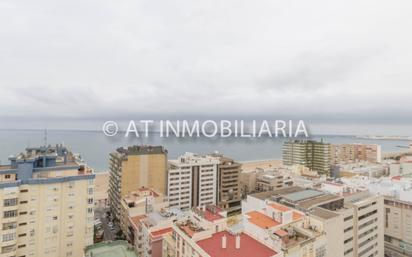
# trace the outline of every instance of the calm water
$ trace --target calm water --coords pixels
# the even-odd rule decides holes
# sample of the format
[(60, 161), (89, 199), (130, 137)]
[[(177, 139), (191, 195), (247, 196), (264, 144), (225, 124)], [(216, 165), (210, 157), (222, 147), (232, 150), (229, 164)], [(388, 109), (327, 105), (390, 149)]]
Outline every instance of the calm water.
[[(240, 161), (272, 159), (280, 159), (282, 145), (285, 139), (263, 138), (217, 138), (213, 139), (207, 138), (186, 139), (170, 138), (160, 138), (156, 136), (138, 139), (134, 138), (124, 138), (122, 135), (114, 138), (106, 137), (101, 131), (69, 131), (49, 130), (47, 134), (47, 140), (48, 144), (63, 143), (71, 148), (73, 152), (80, 153), (87, 163), (98, 171), (102, 171), (107, 170), (108, 154), (118, 147), (135, 144), (149, 144), (164, 145), (169, 153), (169, 158), (173, 159), (184, 152), (207, 153), (218, 151)], [(1, 164), (8, 164), (8, 157), (23, 151), (25, 147), (30, 146), (44, 145), (44, 131), (38, 130), (0, 130), (0, 158)], [(312, 136), (313, 140), (323, 138), (324, 142), (335, 143), (372, 143), (381, 144), (383, 152), (406, 150), (398, 146), (408, 146), (409, 142), (400, 140), (382, 140), (360, 139), (350, 136)]]

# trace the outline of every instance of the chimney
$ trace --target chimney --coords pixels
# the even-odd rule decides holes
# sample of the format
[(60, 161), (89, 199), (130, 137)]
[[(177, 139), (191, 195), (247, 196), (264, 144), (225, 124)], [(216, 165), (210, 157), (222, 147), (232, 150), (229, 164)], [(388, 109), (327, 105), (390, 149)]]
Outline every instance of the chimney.
[(235, 246), (236, 249), (240, 249), (240, 235), (236, 235), (236, 239)]
[(226, 235), (223, 235), (222, 240), (222, 248), (225, 249), (226, 249), (227, 245), (227, 239)]

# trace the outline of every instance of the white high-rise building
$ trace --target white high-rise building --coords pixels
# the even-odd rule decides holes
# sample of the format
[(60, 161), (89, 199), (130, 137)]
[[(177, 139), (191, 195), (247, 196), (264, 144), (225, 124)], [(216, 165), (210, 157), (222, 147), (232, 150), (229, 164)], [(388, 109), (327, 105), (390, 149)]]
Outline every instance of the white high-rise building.
[(219, 158), (210, 156), (201, 156), (191, 153), (186, 153), (175, 160), (169, 160), (168, 181), (168, 194), (170, 207), (177, 207), (183, 209), (188, 209), (192, 207), (211, 205), (216, 205), (217, 181), (217, 174), (219, 162)]

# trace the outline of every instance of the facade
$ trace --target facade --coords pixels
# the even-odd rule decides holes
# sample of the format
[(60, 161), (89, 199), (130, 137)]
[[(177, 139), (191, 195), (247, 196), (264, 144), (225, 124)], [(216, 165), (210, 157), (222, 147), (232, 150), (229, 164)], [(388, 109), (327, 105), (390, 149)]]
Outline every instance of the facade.
[(282, 154), (283, 164), (289, 166), (297, 164), (302, 165), (308, 168), (321, 174), (330, 175), (330, 144), (322, 141), (304, 140), (295, 140), (293, 141), (286, 141), (283, 146), (283, 150)]
[(166, 198), (162, 194), (158, 193), (151, 189), (143, 187), (135, 191), (131, 192), (122, 199), (121, 203), (120, 216), (119, 221), (120, 227), (127, 240), (132, 243), (134, 239), (131, 234), (129, 229), (130, 227), (130, 219), (133, 217), (145, 215), (151, 212), (159, 211), (164, 208), (168, 207), (168, 203)]
[(276, 168), (266, 169), (256, 168), (254, 171), (242, 172), (240, 181), (242, 190), (244, 196), (251, 193), (266, 191), (270, 191), (284, 187), (289, 186), (293, 184), (292, 171), (288, 169), (284, 168)]
[(215, 153), (210, 156), (214, 157), (218, 157), (219, 161), (217, 176), (217, 191), (216, 195), (217, 199), (216, 202), (218, 207), (226, 210), (229, 214), (233, 213), (240, 212), (241, 208), (241, 199), (240, 176), (241, 170), (242, 165), (232, 159), (225, 157), (224, 155)]
[(331, 164), (347, 163), (363, 161), (373, 163), (381, 163), (381, 146), (376, 144), (330, 144)]
[(332, 170), (332, 177), (338, 178), (343, 177), (351, 177), (359, 175), (362, 176), (377, 178), (384, 176), (389, 173), (389, 165), (384, 163), (373, 163), (362, 161), (361, 162), (349, 163), (344, 163), (333, 165)]
[(359, 176), (351, 178), (343, 178), (339, 186), (349, 188), (345, 191), (359, 189), (366, 190), (374, 194), (379, 194), (384, 196), (384, 217), (385, 251), (385, 255), (391, 257), (401, 257), (412, 256), (412, 175), (403, 175), (405, 176), (384, 177), (377, 179)]
[(412, 256), (412, 202), (408, 201), (402, 201), (398, 199), (394, 198), (386, 197), (384, 202), (385, 228), (385, 252), (386, 256), (391, 257), (403, 257)]
[(94, 173), (82, 162), (80, 158), (69, 151), (64, 145), (51, 146), (34, 148), (27, 148), (25, 152), (10, 158), (10, 165), (0, 166), (0, 207), (2, 227), (0, 242), (0, 256), (4, 257), (17, 256), (49, 257), (64, 256), (83, 256), (85, 246), (93, 245), (94, 195)]
[(168, 198), (170, 206), (184, 210), (194, 207), (209, 205), (216, 205), (218, 192), (217, 178), (218, 172), (218, 166), (221, 160), (217, 157), (209, 156), (201, 156), (191, 153), (186, 153), (175, 160), (169, 160), (168, 181)]
[(110, 154), (109, 163), (110, 172), (109, 185), (109, 204), (111, 211), (116, 218), (119, 219), (120, 202), (123, 197), (129, 193), (137, 190), (142, 187), (148, 187), (162, 194), (166, 194), (167, 190), (167, 151), (161, 146), (134, 146), (126, 148), (119, 148), (114, 152)]
[(159, 211), (153, 211), (143, 215), (134, 216), (129, 218), (128, 234), (128, 238), (130, 238), (137, 255), (141, 257), (163, 257), (163, 243), (166, 237), (168, 237), (172, 232), (172, 226), (175, 220), (179, 219), (186, 214), (185, 213), (177, 209), (164, 208)]
[(287, 208), (307, 215), (310, 218), (305, 220), (304, 224), (317, 231), (325, 234), (325, 252), (320, 247), (318, 252), (322, 252), (322, 256), (335, 257), (341, 257), (384, 256), (384, 248), (383, 231), (384, 227), (383, 218), (383, 196), (374, 196), (367, 192), (357, 192), (341, 196), (323, 192), (323, 191), (293, 186), (268, 192), (263, 192), (249, 195), (242, 207), (242, 212), (248, 213), (257, 209), (264, 209), (268, 202), (273, 201)]
[(268, 170), (261, 172), (260, 171), (257, 175), (256, 182), (256, 190), (257, 192), (266, 191), (272, 191), (287, 186), (291, 186), (293, 183), (293, 181), (290, 175), (289, 175), (281, 169), (277, 169), (279, 170)]

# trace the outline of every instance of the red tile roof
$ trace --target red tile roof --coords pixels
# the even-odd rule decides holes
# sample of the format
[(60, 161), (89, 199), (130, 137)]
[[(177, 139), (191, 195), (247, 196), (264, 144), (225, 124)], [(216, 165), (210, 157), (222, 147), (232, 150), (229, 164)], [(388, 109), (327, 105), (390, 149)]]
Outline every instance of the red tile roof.
[[(216, 233), (210, 238), (198, 241), (197, 244), (206, 252), (212, 257), (270, 257), (276, 255), (277, 253), (268, 247), (260, 243), (251, 237), (245, 234), (244, 233), (240, 234), (240, 249), (235, 249), (235, 236), (230, 234), (226, 231)], [(227, 246), (224, 250), (222, 247), (222, 238), (225, 234), (227, 238)]]
[(225, 218), (221, 215), (217, 213), (214, 213), (206, 209), (206, 211), (204, 211), (204, 218), (207, 220), (212, 222), (216, 220), (222, 219)]
[(283, 212), (291, 210), (287, 207), (283, 205), (275, 203), (271, 203), (273, 204), (269, 204), (269, 206), (277, 210)]
[(146, 215), (136, 215), (138, 216), (129, 217), (129, 220), (134, 227), (137, 228), (139, 223), (140, 223), (140, 220), (146, 218)]
[(282, 224), (265, 215), (257, 211), (253, 211), (246, 214), (249, 216), (248, 220), (255, 225), (260, 227), (264, 229), (266, 229)]
[(304, 215), (297, 212), (293, 212), (293, 221), (296, 221), (301, 219)]
[(172, 232), (173, 228), (172, 230), (172, 227), (168, 227), (168, 228), (161, 229), (156, 231), (152, 231), (151, 234), (152, 237), (156, 237), (163, 236), (165, 234)]

